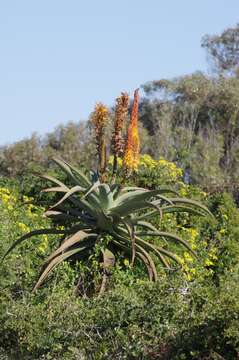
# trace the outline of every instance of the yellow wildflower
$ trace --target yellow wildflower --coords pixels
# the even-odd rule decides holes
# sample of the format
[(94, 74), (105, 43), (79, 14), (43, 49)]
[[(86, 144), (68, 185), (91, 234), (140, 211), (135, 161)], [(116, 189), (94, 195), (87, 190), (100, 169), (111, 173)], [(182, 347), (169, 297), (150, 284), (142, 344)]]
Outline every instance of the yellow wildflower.
[(189, 230), (191, 237), (191, 239), (196, 239), (196, 238), (198, 235), (198, 231), (196, 229), (190, 228)]
[(197, 249), (197, 245), (195, 243), (191, 243), (191, 246), (192, 250), (196, 250)]
[(10, 195), (10, 193), (9, 189), (2, 187), (4, 188), (0, 188), (0, 195), (5, 194)]
[(23, 223), (20, 222), (17, 224), (19, 229), (24, 233), (26, 233), (30, 231), (30, 228), (26, 225)]
[(4, 204), (8, 204), (8, 203), (10, 200), (10, 195), (6, 194), (7, 193), (2, 193), (1, 195), (1, 199), (3, 203)]
[(124, 264), (127, 268), (129, 265), (129, 260), (128, 259), (124, 259)]
[(38, 250), (40, 253), (44, 253), (46, 251), (48, 244), (48, 239), (47, 235), (43, 235), (41, 244), (38, 246)]
[(194, 277), (196, 274), (196, 269), (195, 268), (192, 268), (191, 267), (190, 272)]
[(217, 255), (209, 253), (209, 257), (213, 260), (217, 260), (218, 259)]
[(146, 154), (140, 156), (140, 165), (141, 165), (147, 168), (155, 168), (157, 165), (157, 161), (153, 159), (150, 155)]
[(187, 252), (184, 252), (184, 258), (186, 262), (190, 263), (194, 261), (194, 260), (191, 255)]
[(210, 266), (214, 264), (213, 261), (209, 260), (211, 259), (206, 259), (204, 263), (206, 266)]
[(58, 228), (56, 229), (60, 230), (64, 230), (66, 228), (62, 225), (60, 225), (56, 227)]
[(191, 281), (192, 280), (192, 276), (188, 273), (186, 273), (185, 276), (188, 281)]

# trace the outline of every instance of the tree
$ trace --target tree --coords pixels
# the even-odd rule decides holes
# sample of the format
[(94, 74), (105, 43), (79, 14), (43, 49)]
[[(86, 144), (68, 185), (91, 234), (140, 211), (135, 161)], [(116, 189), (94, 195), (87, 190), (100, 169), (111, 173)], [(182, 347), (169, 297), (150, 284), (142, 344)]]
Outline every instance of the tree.
[(206, 49), (213, 62), (216, 69), (219, 73), (229, 74), (233, 75), (238, 69), (239, 65), (239, 23), (235, 27), (224, 30), (221, 35), (205, 35), (202, 40), (202, 47)]
[(85, 122), (81, 122), (77, 123), (73, 122), (69, 122), (68, 124), (64, 125), (60, 125), (56, 128), (54, 132), (47, 134), (44, 140), (44, 144), (43, 145), (45, 154), (48, 159), (52, 157), (53, 155), (58, 154), (63, 157), (67, 160), (71, 160), (73, 163), (81, 165), (88, 165), (91, 160), (94, 150), (95, 152), (94, 146), (92, 146), (92, 140), (88, 124)]
[(17, 142), (11, 145), (7, 146), (2, 149), (1, 154), (0, 171), (2, 175), (12, 176), (16, 176), (23, 175), (28, 170), (32, 170), (36, 163), (42, 166), (44, 161), (42, 150), (40, 138), (34, 133), (29, 139), (25, 139)]
[[(235, 77), (225, 77), (221, 76), (216, 78), (209, 77), (200, 72), (169, 80), (163, 80), (153, 81), (143, 86), (147, 97), (142, 106), (142, 115), (141, 120), (152, 136), (151, 142), (159, 144), (153, 149), (158, 152), (156, 156), (164, 156), (169, 160), (177, 161), (190, 175), (191, 180), (201, 180), (200, 167), (192, 166), (192, 159), (197, 160), (206, 171), (207, 176), (203, 178), (203, 185), (211, 189), (209, 182), (212, 178), (218, 180), (218, 184), (214, 184), (220, 186), (224, 177), (223, 172), (228, 176), (224, 178), (238, 185), (238, 181), (234, 176), (235, 170), (239, 165), (238, 149), (239, 135), (239, 79)], [(218, 156), (214, 156), (214, 165), (209, 167), (207, 158), (210, 153), (209, 149), (220, 149)], [(220, 167), (222, 172), (222, 179), (215, 177), (215, 173), (220, 174)], [(215, 136), (211, 136), (214, 131)]]

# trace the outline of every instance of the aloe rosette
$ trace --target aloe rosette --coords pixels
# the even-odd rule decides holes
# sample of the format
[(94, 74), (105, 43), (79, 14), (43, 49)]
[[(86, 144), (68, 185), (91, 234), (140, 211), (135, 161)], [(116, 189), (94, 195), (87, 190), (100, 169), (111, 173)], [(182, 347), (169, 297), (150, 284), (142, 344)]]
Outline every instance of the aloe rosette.
[[(166, 270), (172, 269), (174, 264), (180, 265), (180, 261), (176, 254), (170, 251), (170, 242), (174, 242), (183, 246), (195, 256), (197, 256), (187, 241), (174, 234), (157, 229), (150, 221), (151, 217), (157, 214), (162, 218), (165, 213), (185, 212), (197, 215), (212, 215), (207, 207), (196, 201), (178, 197), (174, 191), (164, 188), (153, 190), (135, 187), (124, 187), (118, 184), (101, 183), (96, 173), (91, 173), (91, 180), (76, 168), (60, 158), (54, 157), (53, 161), (63, 170), (72, 186), (67, 185), (56, 178), (46, 174), (40, 175), (54, 186), (42, 190), (47, 193), (59, 193), (60, 199), (49, 207), (45, 215), (56, 220), (60, 224), (65, 224), (63, 229), (56, 227), (31, 231), (15, 241), (6, 253), (5, 257), (19, 244), (25, 240), (37, 235), (48, 234), (60, 234), (64, 238), (57, 249), (46, 259), (39, 278), (34, 288), (35, 291), (42, 284), (49, 274), (59, 263), (76, 255), (79, 259), (83, 259), (95, 250), (97, 244), (102, 244), (103, 262), (105, 271), (114, 265), (117, 252), (124, 252), (131, 260), (131, 266), (136, 261), (142, 262), (147, 270), (149, 279), (153, 281), (157, 281), (156, 258)], [(155, 236), (162, 240), (162, 246), (157, 246), (151, 241)], [(105, 235), (109, 235), (110, 241), (105, 249), (102, 241)]]

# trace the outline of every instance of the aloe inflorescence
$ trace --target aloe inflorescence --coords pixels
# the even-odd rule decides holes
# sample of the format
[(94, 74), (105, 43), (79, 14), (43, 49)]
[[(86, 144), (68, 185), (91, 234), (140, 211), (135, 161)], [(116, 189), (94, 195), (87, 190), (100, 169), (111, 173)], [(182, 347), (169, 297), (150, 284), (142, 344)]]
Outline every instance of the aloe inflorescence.
[[(137, 260), (145, 265), (150, 281), (156, 281), (158, 276), (156, 267), (159, 262), (166, 271), (180, 265), (180, 260), (175, 253), (170, 250), (170, 242), (177, 243), (185, 248), (195, 256), (196, 254), (187, 241), (172, 233), (160, 230), (154, 226), (150, 220), (157, 214), (162, 218), (165, 214), (177, 212), (185, 212), (196, 215), (211, 215), (210, 211), (203, 205), (195, 201), (178, 197), (174, 191), (163, 187), (155, 190), (149, 190), (137, 187), (129, 187), (115, 183), (116, 168), (113, 169), (113, 181), (106, 183), (104, 174), (107, 170), (105, 150), (104, 127), (108, 112), (102, 105), (98, 105), (93, 118), (99, 154), (100, 165), (97, 172), (91, 172), (91, 177), (87, 176), (78, 169), (60, 158), (54, 157), (53, 161), (60, 167), (67, 177), (66, 183), (46, 174), (40, 176), (53, 185), (42, 191), (48, 193), (56, 193), (60, 196), (56, 202), (51, 201), (45, 215), (53, 219), (59, 224), (63, 224), (63, 229), (55, 228), (43, 229), (32, 231), (18, 239), (10, 248), (5, 255), (9, 254), (17, 245), (35, 235), (50, 234), (59, 234), (64, 237), (58, 248), (46, 259), (39, 278), (33, 290), (40, 287), (51, 271), (60, 263), (77, 255), (78, 259), (83, 260), (95, 251), (96, 247), (100, 246), (102, 253), (104, 274), (100, 294), (104, 291), (108, 273), (115, 263), (116, 254), (123, 253), (130, 258), (132, 268)], [(124, 151), (122, 151), (122, 143), (121, 132), (126, 116), (126, 110), (128, 106), (128, 96), (124, 93), (118, 101), (118, 112), (121, 106), (121, 119), (119, 112), (116, 118), (113, 139), (113, 148), (116, 162), (119, 155), (123, 158), (126, 169), (132, 171), (137, 168), (139, 152), (139, 142), (137, 128), (138, 104), (139, 100), (137, 90), (134, 97), (133, 108)], [(155, 245), (154, 238), (159, 238), (159, 245)], [(108, 240), (107, 245), (104, 241), (106, 236)]]

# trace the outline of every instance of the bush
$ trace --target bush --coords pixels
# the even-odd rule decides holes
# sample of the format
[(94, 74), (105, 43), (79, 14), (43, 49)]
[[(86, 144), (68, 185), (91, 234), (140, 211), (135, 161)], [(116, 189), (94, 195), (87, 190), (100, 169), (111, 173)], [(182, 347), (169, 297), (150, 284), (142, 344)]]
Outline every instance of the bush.
[(29, 295), (17, 301), (8, 302), (7, 316), (1, 318), (3, 325), (1, 332), (1, 347), (12, 358), (20, 357), (26, 359), (124, 359), (198, 359), (215, 358), (217, 354), (227, 359), (235, 359), (239, 350), (238, 313), (238, 300), (239, 293), (238, 271), (223, 278), (219, 287), (213, 286), (206, 281), (199, 283), (186, 283), (184, 279), (176, 276), (169, 281), (165, 278), (154, 284), (147, 282), (143, 285), (134, 283), (131, 287), (122, 283), (116, 285), (114, 290), (104, 297), (100, 299), (93, 298), (89, 299), (75, 298), (70, 290), (66, 290), (63, 284), (57, 286), (52, 294), (44, 297)]

